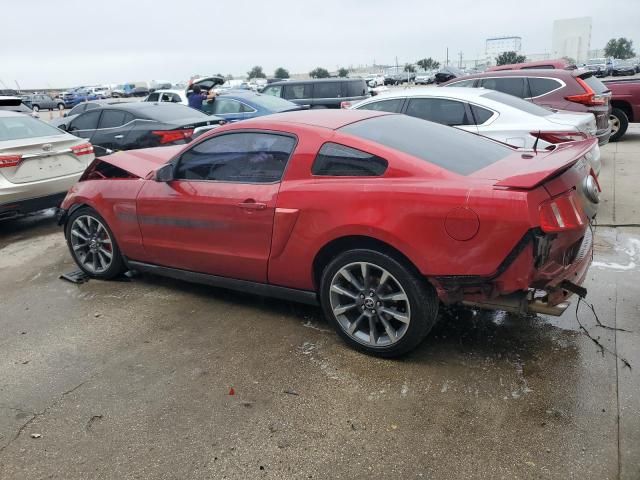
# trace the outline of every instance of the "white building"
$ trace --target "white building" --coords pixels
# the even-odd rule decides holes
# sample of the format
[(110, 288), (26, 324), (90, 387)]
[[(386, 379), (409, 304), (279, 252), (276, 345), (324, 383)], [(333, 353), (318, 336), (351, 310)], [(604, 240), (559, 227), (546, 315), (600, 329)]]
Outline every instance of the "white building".
[(590, 49), (590, 45), (592, 25), (592, 21), (591, 17), (576, 18), (555, 20), (553, 24), (552, 47), (553, 56), (557, 58), (564, 57), (569, 57), (573, 59), (578, 63), (582, 63), (588, 59), (588, 53)]
[(513, 51), (519, 53), (521, 50), (521, 37), (517, 36), (505, 36), (503, 37), (499, 37), (487, 38), (485, 44), (485, 55), (493, 62), (495, 62), (495, 58), (501, 54), (508, 51)]

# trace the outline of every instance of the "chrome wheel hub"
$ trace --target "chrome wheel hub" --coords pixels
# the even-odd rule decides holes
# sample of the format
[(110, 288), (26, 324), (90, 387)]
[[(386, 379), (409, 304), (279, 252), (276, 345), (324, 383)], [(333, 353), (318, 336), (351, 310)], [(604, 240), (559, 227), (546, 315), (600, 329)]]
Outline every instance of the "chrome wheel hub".
[(619, 119), (615, 116), (611, 115), (610, 118), (611, 133), (614, 134), (618, 131), (620, 127), (620, 123)]
[(400, 340), (407, 331), (410, 321), (410, 304), (405, 291), (399, 282), (385, 269), (369, 262), (357, 262), (346, 265), (335, 274), (331, 282), (330, 293), (330, 303), (335, 317), (344, 332), (357, 342), (376, 347), (390, 345)]
[(83, 215), (75, 219), (71, 227), (70, 234), (70, 241), (72, 248), (73, 254), (78, 263), (91, 273), (103, 273), (110, 267), (113, 259), (112, 239), (103, 224), (93, 216)]

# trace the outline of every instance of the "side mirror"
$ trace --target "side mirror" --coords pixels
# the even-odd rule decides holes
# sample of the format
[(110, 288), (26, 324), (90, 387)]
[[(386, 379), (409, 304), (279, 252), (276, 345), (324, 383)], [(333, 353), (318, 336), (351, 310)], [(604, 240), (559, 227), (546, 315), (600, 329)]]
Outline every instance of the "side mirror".
[(67, 131), (67, 126), (65, 124), (59, 124), (57, 128), (61, 129), (59, 130)]
[(164, 165), (155, 172), (153, 179), (158, 182), (164, 182), (164, 183), (172, 181), (174, 178), (174, 165), (171, 163), (169, 163)]

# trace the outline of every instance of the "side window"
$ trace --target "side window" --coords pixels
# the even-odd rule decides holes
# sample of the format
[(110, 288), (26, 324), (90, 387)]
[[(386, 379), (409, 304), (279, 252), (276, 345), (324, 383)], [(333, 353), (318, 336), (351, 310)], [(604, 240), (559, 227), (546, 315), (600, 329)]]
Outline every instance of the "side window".
[(241, 103), (241, 112), (246, 113), (251, 113), (256, 112), (256, 110), (250, 106), (245, 104)]
[(529, 97), (526, 86), (525, 78), (514, 78), (505, 77), (501, 78), (494, 78), (482, 79), (481, 86), (485, 88), (495, 90), (521, 98), (525, 98)]
[(217, 97), (213, 103), (213, 115), (228, 114), (234, 114), (241, 113), (242, 109), (242, 106), (240, 102), (234, 100)]
[(364, 80), (351, 80), (353, 81), (344, 82), (347, 90), (346, 96), (351, 97), (366, 96), (368, 92), (368, 89)]
[(358, 107), (358, 109), (366, 110), (381, 111), (395, 113), (400, 113), (404, 98), (400, 98), (396, 99), (392, 99), (373, 102)]
[(544, 95), (562, 86), (555, 80), (547, 78), (528, 78), (531, 93), (530, 97), (536, 97)]
[(447, 84), (446, 87), (473, 87), (474, 83), (477, 79), (466, 79), (468, 80), (464, 80), (450, 84)]
[(88, 108), (89, 104), (86, 104), (82, 103), (70, 109), (69, 115), (77, 115), (83, 112)]
[(181, 103), (182, 101), (181, 97), (177, 94), (175, 93), (171, 93), (171, 99), (170, 101), (174, 103)]
[(287, 163), (295, 147), (296, 140), (288, 136), (266, 133), (231, 133), (211, 138), (198, 144), (183, 154), (177, 167), (176, 178), (191, 180), (207, 180), (229, 182), (254, 183), (272, 183), (280, 180), (282, 176)]
[(119, 127), (123, 125), (127, 122), (127, 113), (123, 111), (115, 110), (103, 110), (103, 113), (99, 123), (99, 129), (114, 128)]
[(342, 97), (341, 92), (341, 82), (326, 82), (325, 81), (314, 83), (313, 98), (338, 98)]
[(405, 114), (415, 117), (450, 126), (468, 125), (472, 124), (467, 114), (467, 111), (463, 102), (446, 99), (434, 98), (416, 98), (410, 99)]
[(312, 97), (312, 84), (300, 84), (296, 85), (285, 85), (283, 98), (288, 100), (303, 99), (308, 99)]
[(471, 107), (472, 113), (475, 120), (475, 125), (481, 125), (488, 121), (493, 115), (493, 111), (472, 104)]
[(269, 86), (264, 89), (262, 93), (268, 95), (279, 97), (281, 97), (282, 88), (281, 84), (277, 86)]
[(99, 108), (99, 105), (94, 103), (88, 103), (86, 104), (85, 105), (85, 111), (93, 110)]
[(333, 143), (325, 143), (321, 148), (312, 166), (312, 174), (319, 176), (379, 176), (383, 175), (388, 166), (387, 160), (369, 153), (342, 145)]
[(93, 110), (95, 111), (86, 112), (80, 115), (72, 121), (69, 127), (69, 131), (84, 130), (93, 130), (97, 128), (98, 120), (101, 112), (98, 110)]
[(156, 92), (149, 94), (147, 101), (151, 102), (155, 102), (159, 101), (160, 95), (160, 93)]

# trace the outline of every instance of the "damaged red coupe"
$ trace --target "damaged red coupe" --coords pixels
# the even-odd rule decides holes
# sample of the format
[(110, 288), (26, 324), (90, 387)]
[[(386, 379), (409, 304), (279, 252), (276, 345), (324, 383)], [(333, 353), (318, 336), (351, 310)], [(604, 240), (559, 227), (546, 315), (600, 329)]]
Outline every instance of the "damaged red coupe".
[(558, 315), (567, 307), (570, 293), (585, 294), (581, 286), (592, 257), (590, 222), (597, 210), (600, 188), (585, 156), (597, 141), (593, 139), (564, 143), (549, 150), (521, 151), (467, 132), (402, 115), (370, 111), (315, 111), (281, 114), (224, 126), (184, 146), (121, 152), (95, 160), (62, 202), (61, 219), (70, 251), (80, 268), (91, 277), (108, 280), (128, 269), (298, 301), (321, 304), (327, 318), (346, 342), (361, 351), (382, 356), (397, 356), (412, 350), (426, 337), (436, 320), (439, 303)]

